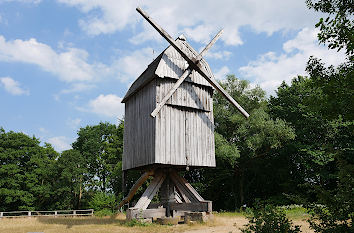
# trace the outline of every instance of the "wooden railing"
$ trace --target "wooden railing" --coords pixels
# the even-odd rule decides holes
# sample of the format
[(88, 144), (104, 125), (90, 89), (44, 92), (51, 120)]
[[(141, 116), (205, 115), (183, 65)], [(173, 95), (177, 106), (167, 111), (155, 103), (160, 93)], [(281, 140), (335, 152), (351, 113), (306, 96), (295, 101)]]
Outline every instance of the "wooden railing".
[(0, 212), (0, 218), (6, 218), (25, 217), (49, 217), (68, 216), (92, 216), (95, 210), (91, 209), (87, 209), (89, 210), (64, 210), (44, 211), (18, 211), (4, 212)]

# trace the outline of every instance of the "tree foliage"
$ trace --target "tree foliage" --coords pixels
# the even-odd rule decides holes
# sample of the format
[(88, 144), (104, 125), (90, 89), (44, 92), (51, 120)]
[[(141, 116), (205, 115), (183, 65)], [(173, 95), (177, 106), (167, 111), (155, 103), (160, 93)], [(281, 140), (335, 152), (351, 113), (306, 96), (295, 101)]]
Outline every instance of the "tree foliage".
[(40, 208), (45, 209), (50, 202), (50, 197), (54, 195), (52, 186), (54, 179), (52, 172), (54, 168), (55, 160), (58, 155), (48, 143), (40, 147), (40, 142), (37, 138), (28, 136), (22, 133), (16, 133), (12, 131), (7, 132), (2, 128), (0, 128), (0, 187), (0, 211), (19, 210), (28, 210)]
[(353, 0), (306, 0), (306, 3), (309, 8), (313, 10), (325, 13), (328, 15), (325, 19), (321, 17), (319, 21), (316, 25), (320, 30), (318, 37), (320, 43), (328, 43), (328, 47), (331, 49), (336, 49), (338, 50), (345, 49), (347, 55), (351, 57), (354, 55), (354, 20), (353, 16), (354, 10), (354, 4)]
[(246, 228), (241, 229), (242, 233), (294, 233), (301, 232), (300, 227), (296, 225), (294, 226), (291, 220), (289, 220), (283, 210), (277, 209), (276, 207), (269, 205), (265, 205), (267, 206), (259, 207), (253, 209), (252, 214), (249, 218), (249, 223), (244, 227)]

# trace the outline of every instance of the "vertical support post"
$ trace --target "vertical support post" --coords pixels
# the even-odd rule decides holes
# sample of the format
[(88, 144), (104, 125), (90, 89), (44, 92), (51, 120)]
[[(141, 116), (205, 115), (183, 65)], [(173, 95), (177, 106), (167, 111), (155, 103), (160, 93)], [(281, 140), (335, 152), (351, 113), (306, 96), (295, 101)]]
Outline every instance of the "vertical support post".
[(73, 210), (73, 215), (76, 216), (76, 210)]
[(0, 212), (0, 218), (4, 217), (3, 216), (3, 212)]
[(54, 211), (54, 214), (56, 218), (57, 216), (57, 211)]
[(31, 211), (28, 211), (28, 215), (30, 218), (31, 215)]
[(160, 192), (161, 197), (161, 201), (166, 209), (166, 216), (168, 217), (172, 216), (171, 215), (170, 203), (174, 203), (175, 201), (175, 190), (173, 182), (170, 179), (169, 175), (168, 175), (165, 180), (161, 187)]

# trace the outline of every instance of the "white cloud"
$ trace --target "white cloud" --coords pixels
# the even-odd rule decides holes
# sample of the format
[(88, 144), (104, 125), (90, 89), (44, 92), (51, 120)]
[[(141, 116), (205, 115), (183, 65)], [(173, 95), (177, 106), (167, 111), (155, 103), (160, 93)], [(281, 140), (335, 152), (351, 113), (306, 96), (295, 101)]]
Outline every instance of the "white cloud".
[(96, 76), (96, 74), (104, 73), (106, 67), (101, 63), (90, 64), (87, 62), (88, 54), (85, 50), (74, 48), (66, 48), (64, 52), (58, 53), (49, 46), (39, 42), (34, 38), (27, 40), (21, 40), (19, 39), (11, 41), (6, 41), (4, 37), (0, 35), (0, 61), (13, 62), (22, 62), (37, 65), (45, 71), (49, 72), (59, 77), (63, 81), (67, 82), (86, 81), (93, 80)]
[(16, 81), (9, 77), (0, 77), (0, 84), (2, 84), (7, 92), (8, 92), (13, 95), (29, 95), (29, 91), (24, 89), (20, 87), (20, 83)]
[(129, 82), (136, 79), (148, 66), (153, 60), (153, 49), (151, 48), (142, 48), (144, 49), (134, 51), (129, 54), (118, 59), (112, 64), (111, 68), (113, 73), (115, 73), (121, 81), (125, 82)]
[(226, 66), (224, 66), (216, 72), (214, 74), (215, 78), (219, 80), (225, 79), (226, 75), (230, 73), (230, 69)]
[(80, 109), (80, 110), (92, 112), (98, 115), (103, 116), (117, 118), (122, 118), (122, 117), (124, 113), (124, 104), (121, 103), (122, 99), (122, 98), (112, 94), (105, 95), (101, 94), (96, 98), (92, 100), (90, 100), (88, 104), (88, 108), (84, 109)]
[(156, 38), (157, 33), (151, 30), (151, 26), (146, 26), (145, 20), (134, 10), (139, 5), (145, 10), (164, 28), (169, 32), (176, 37), (180, 33), (186, 33), (189, 37), (198, 42), (204, 42), (209, 41), (214, 34), (221, 28), (226, 29), (222, 39), (226, 44), (233, 45), (243, 44), (239, 31), (240, 27), (249, 26), (256, 32), (264, 32), (271, 34), (277, 31), (285, 30), (298, 30), (304, 27), (312, 25), (317, 21), (319, 14), (312, 11), (308, 10), (304, 1), (292, 0), (262, 0), (264, 1), (252, 0), (247, 1), (241, 0), (222, 0), (216, 1), (212, 0), (198, 1), (183, 0), (177, 1), (167, 1), (159, 0), (142, 2), (138, 0), (132, 0), (128, 1), (120, 0), (103, 0), (99, 1), (87, 0), (57, 0), (57, 1), (79, 9), (86, 15), (79, 21), (80, 27), (89, 34), (94, 35), (105, 33), (113, 33), (129, 27), (134, 28), (143, 21), (144, 32), (140, 33), (134, 37), (134, 42), (142, 42), (147, 39)]
[(9, 2), (14, 2), (29, 3), (38, 4), (43, 0), (0, 0), (0, 3)]
[(73, 45), (61, 43), (59, 45), (63, 52), (58, 52), (46, 44), (38, 42), (36, 39), (6, 41), (4, 37), (0, 35), (0, 61), (11, 62), (19, 62), (31, 64), (39, 66), (44, 71), (49, 72), (56, 76), (62, 81), (70, 83), (70, 86), (59, 93), (64, 94), (89, 90), (95, 87), (95, 83), (100, 80), (114, 77), (123, 82), (129, 82), (135, 79), (146, 69), (148, 64), (152, 61), (153, 57), (152, 48), (145, 48), (130, 52), (128, 55), (122, 55), (118, 58), (108, 65), (99, 62), (89, 63), (88, 60), (89, 55), (87, 51), (78, 48), (68, 47)]
[(70, 128), (75, 130), (79, 127), (82, 120), (83, 119), (77, 118), (73, 118), (75, 119), (69, 118), (66, 122), (66, 123)]
[(72, 149), (71, 144), (71, 140), (68, 138), (64, 136), (56, 136), (58, 137), (53, 137), (48, 139), (48, 141), (51, 145), (52, 144), (56, 151), (61, 152), (65, 150)]
[(306, 75), (305, 70), (306, 64), (310, 56), (312, 55), (323, 60), (327, 64), (337, 65), (345, 60), (345, 55), (332, 50), (328, 50), (326, 47), (318, 45), (317, 36), (318, 31), (305, 28), (300, 31), (294, 39), (290, 40), (283, 44), (283, 53), (279, 54), (275, 54), (274, 52), (269, 52), (260, 56), (257, 60), (251, 62), (246, 66), (240, 68), (239, 70), (243, 76), (243, 77), (251, 80), (255, 83), (260, 85), (268, 94), (272, 94), (281, 83), (284, 80), (289, 83), (291, 79), (299, 75)]
[(204, 57), (206, 58), (217, 59), (228, 60), (232, 54), (230, 51), (223, 50), (221, 51), (208, 51)]

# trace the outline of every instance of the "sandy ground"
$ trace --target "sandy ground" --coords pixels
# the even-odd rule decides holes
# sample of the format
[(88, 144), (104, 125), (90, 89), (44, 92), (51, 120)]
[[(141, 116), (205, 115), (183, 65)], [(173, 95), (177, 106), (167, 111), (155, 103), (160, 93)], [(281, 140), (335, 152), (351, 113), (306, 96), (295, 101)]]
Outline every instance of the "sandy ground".
[[(206, 223), (189, 225), (185, 224), (181, 224), (174, 226), (165, 226), (154, 224), (146, 226), (131, 226), (127, 225), (124, 215), (120, 215), (113, 218), (111, 217), (101, 218), (95, 217), (57, 218), (46, 217), (38, 218), (24, 218), (0, 219), (0, 233), (27, 233), (31, 232), (56, 233), (64, 232), (73, 233), (101, 233), (126, 232), (130, 233), (151, 232), (160, 232), (177, 233), (181, 232), (190, 233), (224, 233), (234, 233), (241, 232), (240, 229), (248, 222), (247, 219), (242, 216), (225, 216), (215, 215), (213, 220)], [(302, 232), (309, 233), (313, 233), (314, 232), (309, 230), (308, 223), (305, 221), (300, 219), (298, 220), (293, 220), (294, 223), (301, 226)]]

